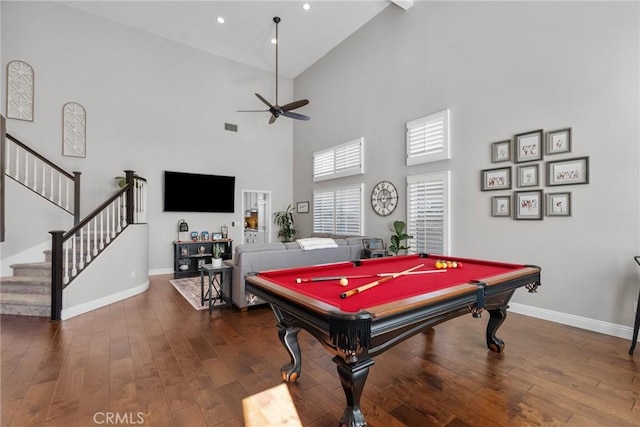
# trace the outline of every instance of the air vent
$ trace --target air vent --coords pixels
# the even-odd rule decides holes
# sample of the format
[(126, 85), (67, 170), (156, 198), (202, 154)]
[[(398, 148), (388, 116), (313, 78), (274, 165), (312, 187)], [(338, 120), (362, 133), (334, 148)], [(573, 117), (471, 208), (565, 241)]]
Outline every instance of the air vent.
[(228, 130), (232, 132), (238, 132), (238, 125), (233, 125), (230, 123), (225, 123), (224, 126), (224, 130)]

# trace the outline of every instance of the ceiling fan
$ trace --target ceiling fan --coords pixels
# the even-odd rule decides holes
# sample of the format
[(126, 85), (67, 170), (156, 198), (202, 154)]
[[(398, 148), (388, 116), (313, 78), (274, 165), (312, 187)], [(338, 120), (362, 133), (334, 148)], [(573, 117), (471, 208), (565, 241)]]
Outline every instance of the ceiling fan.
[(310, 102), (306, 99), (300, 100), (289, 103), (282, 106), (278, 106), (278, 47), (279, 43), (278, 30), (278, 25), (281, 20), (279, 17), (274, 17), (273, 20), (276, 25), (276, 88), (275, 93), (276, 99), (273, 105), (262, 96), (256, 92), (255, 95), (270, 108), (266, 110), (239, 110), (239, 112), (270, 112), (271, 116), (269, 120), (269, 124), (273, 124), (280, 115), (299, 120), (309, 120), (310, 117), (290, 111), (302, 107)]

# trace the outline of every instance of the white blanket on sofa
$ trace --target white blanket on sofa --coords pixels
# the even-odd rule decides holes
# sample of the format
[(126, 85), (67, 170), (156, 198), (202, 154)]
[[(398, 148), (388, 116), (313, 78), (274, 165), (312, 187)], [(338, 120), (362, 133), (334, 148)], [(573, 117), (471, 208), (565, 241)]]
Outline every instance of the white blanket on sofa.
[(329, 238), (303, 238), (301, 239), (297, 239), (297, 241), (300, 246), (302, 250), (308, 250), (339, 247), (333, 239)]

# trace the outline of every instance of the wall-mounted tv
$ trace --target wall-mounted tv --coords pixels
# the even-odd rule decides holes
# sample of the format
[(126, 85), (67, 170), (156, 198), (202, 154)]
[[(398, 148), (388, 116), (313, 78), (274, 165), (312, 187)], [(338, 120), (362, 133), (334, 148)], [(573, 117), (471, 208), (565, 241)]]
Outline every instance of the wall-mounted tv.
[(235, 200), (235, 177), (214, 175), (186, 173), (182, 172), (164, 171), (164, 212), (210, 212), (233, 213)]

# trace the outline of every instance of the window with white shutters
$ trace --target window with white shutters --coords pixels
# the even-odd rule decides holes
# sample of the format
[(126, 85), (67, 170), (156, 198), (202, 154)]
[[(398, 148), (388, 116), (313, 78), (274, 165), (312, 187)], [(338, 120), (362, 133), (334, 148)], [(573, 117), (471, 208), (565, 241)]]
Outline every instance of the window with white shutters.
[(362, 235), (362, 224), (363, 186), (361, 184), (354, 186), (347, 186), (338, 188), (318, 190), (314, 191), (313, 200), (313, 231), (352, 235)]
[(363, 162), (364, 139), (363, 137), (317, 152), (313, 154), (313, 182), (321, 181), (364, 173)]
[(413, 238), (408, 240), (410, 248), (408, 253), (427, 253), (447, 255), (449, 251), (449, 171), (407, 177), (407, 207), (408, 219), (407, 226), (408, 232)]
[(407, 166), (423, 163), (446, 159), (450, 159), (450, 133), (449, 129), (450, 113), (448, 109), (443, 111), (411, 121), (406, 123), (406, 162)]

